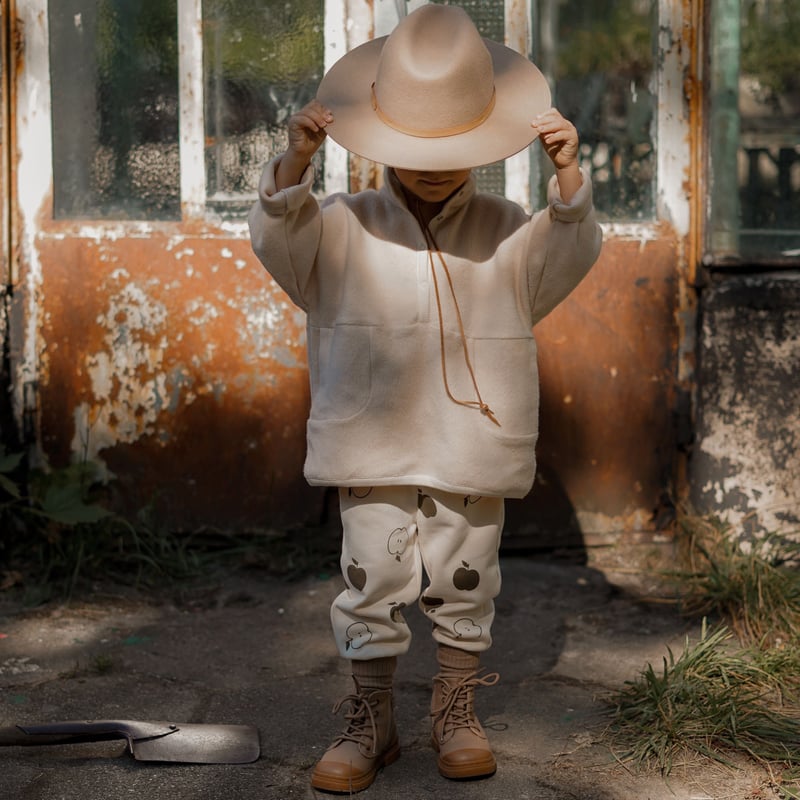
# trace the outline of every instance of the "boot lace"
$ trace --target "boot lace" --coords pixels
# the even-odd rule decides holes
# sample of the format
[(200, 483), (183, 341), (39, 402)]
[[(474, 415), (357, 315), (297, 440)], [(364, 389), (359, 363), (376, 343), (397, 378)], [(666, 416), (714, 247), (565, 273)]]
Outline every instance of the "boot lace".
[(377, 690), (367, 693), (355, 693), (347, 695), (336, 702), (333, 708), (333, 714), (338, 713), (346, 702), (351, 704), (344, 716), (347, 723), (346, 729), (337, 737), (332, 746), (334, 747), (345, 742), (354, 742), (365, 757), (374, 757), (377, 753), (377, 744), (378, 734), (375, 710), (381, 695), (386, 694), (386, 690)]
[(494, 686), (500, 679), (499, 673), (491, 673), (479, 676), (477, 671), (453, 682), (446, 677), (436, 676), (433, 680), (440, 685), (442, 689), (441, 705), (431, 713), (435, 724), (440, 723), (439, 738), (441, 742), (446, 741), (456, 730), (466, 728), (478, 735), (483, 736), (483, 730), (474, 713), (474, 691), (477, 686)]

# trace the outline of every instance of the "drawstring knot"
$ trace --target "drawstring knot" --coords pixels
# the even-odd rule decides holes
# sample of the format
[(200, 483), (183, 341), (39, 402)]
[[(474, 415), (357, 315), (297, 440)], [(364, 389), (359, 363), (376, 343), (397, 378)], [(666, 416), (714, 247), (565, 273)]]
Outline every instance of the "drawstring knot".
[(482, 414), (490, 419), (493, 423), (499, 427), (501, 427), (499, 422), (490, 407), (484, 403), (480, 403), (480, 410)]

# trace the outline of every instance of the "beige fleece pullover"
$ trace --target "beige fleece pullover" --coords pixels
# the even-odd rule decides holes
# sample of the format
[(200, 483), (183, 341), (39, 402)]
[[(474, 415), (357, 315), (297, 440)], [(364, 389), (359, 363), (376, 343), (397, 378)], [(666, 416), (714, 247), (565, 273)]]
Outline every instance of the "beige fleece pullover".
[[(515, 204), (499, 196), (477, 192), (473, 176), (449, 201), (429, 226), (448, 268), (463, 322), (464, 338), (442, 263), (436, 258), (442, 325), (440, 320), (426, 239), (391, 169), (386, 170), (384, 186), (378, 191), (332, 195), (320, 206), (311, 194), (312, 169), (307, 170), (300, 184), (278, 192), (275, 185), (276, 159), (266, 166), (249, 220), (253, 250), (294, 303), (307, 313), (308, 354), (312, 404), (307, 429), (306, 478), (311, 485), (353, 486), (400, 485), (426, 486), (467, 495), (524, 497), (534, 479), (539, 397), (536, 346), (531, 327), (566, 297), (594, 264), (601, 246), (601, 232), (594, 217), (589, 176), (568, 205), (561, 201), (554, 178), (548, 187), (549, 207), (531, 217)], [(459, 405), (450, 397), (474, 402), (476, 394), (462, 346), (464, 342), (482, 399), (497, 417), (500, 427), (474, 407)]]

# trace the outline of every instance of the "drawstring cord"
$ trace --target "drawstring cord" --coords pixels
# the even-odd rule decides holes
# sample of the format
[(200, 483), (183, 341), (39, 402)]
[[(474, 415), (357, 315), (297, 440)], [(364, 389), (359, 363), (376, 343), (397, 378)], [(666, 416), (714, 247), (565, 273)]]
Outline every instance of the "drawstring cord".
[[(415, 215), (425, 237), (428, 250), (429, 262), (434, 286), (437, 308), (440, 338), (440, 350), (442, 371), (445, 390), (449, 399), (459, 405), (476, 408), (497, 426), (502, 427), (491, 408), (482, 399), (468, 350), (462, 318), (451, 275), (443, 255), (429, 227), (425, 222), (417, 203)], [(446, 277), (455, 310), (465, 362), (478, 400), (459, 400), (452, 393), (449, 386), (447, 371), (443, 315), (439, 285), (434, 258), (434, 251), (438, 257)]]

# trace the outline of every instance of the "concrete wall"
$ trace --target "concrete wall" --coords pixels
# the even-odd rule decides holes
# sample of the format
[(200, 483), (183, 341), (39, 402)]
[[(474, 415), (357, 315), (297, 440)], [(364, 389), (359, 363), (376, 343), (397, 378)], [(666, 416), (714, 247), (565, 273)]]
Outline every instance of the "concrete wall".
[(702, 292), (701, 301), (696, 437), (690, 464), (690, 497), (698, 511), (714, 512), (752, 532), (777, 531), (800, 532), (800, 273), (793, 271), (756, 275), (726, 276)]

